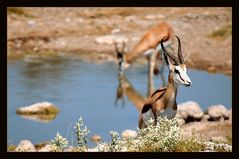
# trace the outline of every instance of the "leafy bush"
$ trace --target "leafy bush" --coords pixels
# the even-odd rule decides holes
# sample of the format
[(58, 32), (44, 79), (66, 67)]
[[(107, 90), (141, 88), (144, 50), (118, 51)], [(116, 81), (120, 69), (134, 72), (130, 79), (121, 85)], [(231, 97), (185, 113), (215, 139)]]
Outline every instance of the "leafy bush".
[(58, 131), (54, 139), (51, 141), (52, 151), (57, 152), (62, 152), (64, 148), (66, 148), (68, 145), (68, 141), (67, 139), (62, 137)]
[(132, 151), (134, 152), (139, 151), (146, 152), (150, 151), (155, 152), (165, 152), (174, 151), (177, 144), (180, 140), (182, 135), (182, 131), (178, 126), (176, 118), (171, 119), (167, 119), (167, 117), (162, 117), (164, 118), (159, 117), (157, 120), (157, 124), (155, 126), (154, 123), (154, 119), (151, 119), (146, 122), (146, 128), (142, 129), (139, 129), (138, 132), (137, 136), (135, 139), (129, 138), (121, 141), (117, 132), (110, 132), (112, 140), (109, 144), (104, 147), (106, 148), (102, 150), (104, 151), (114, 151), (112, 152), (119, 151)]
[(158, 117), (157, 119), (157, 123), (155, 126), (154, 121), (154, 119), (151, 119), (146, 122), (146, 128), (138, 130), (138, 134), (137, 138), (138, 140), (137, 144), (140, 152), (141, 151), (148, 152), (146, 151), (167, 152), (172, 151), (174, 150), (177, 143), (178, 143), (182, 136), (182, 131), (180, 127), (178, 125), (176, 118), (171, 119), (167, 119), (167, 117)]
[(196, 152), (205, 150), (206, 145), (204, 143), (200, 142), (195, 139), (191, 138), (192, 139), (181, 139), (177, 144), (174, 151), (177, 152)]
[[(110, 131), (111, 139), (110, 143), (102, 143), (97, 145), (96, 149), (100, 152), (123, 152), (127, 151), (132, 152), (188, 152), (209, 151), (226, 152), (224, 151), (231, 152), (231, 146), (226, 144), (219, 144), (203, 142), (197, 140), (192, 138), (188, 139), (183, 138), (182, 134), (182, 130), (179, 125), (176, 118), (168, 119), (165, 117), (158, 117), (155, 125), (154, 119), (151, 119), (146, 122), (146, 128), (138, 129), (136, 138), (121, 139), (118, 133), (114, 131)], [(83, 122), (82, 118), (80, 117), (75, 126), (75, 131), (77, 139), (77, 151), (88, 151), (87, 140), (87, 136), (90, 132)], [(67, 147), (68, 143), (67, 139), (62, 137), (58, 132), (54, 140), (52, 140), (53, 151), (57, 152), (61, 152)]]
[(77, 139), (77, 149), (80, 151), (87, 151), (88, 146), (87, 145), (87, 136), (90, 132), (90, 131), (85, 125), (84, 127), (83, 119), (80, 117), (78, 121), (77, 121), (75, 126), (74, 126)]

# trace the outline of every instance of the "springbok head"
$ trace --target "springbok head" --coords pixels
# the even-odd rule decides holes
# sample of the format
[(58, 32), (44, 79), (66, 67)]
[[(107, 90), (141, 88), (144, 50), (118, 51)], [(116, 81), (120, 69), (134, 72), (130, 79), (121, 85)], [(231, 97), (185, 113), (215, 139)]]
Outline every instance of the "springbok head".
[(129, 64), (125, 62), (125, 52), (126, 54), (125, 49), (125, 42), (122, 43), (122, 47), (121, 52), (118, 48), (118, 43), (114, 42), (114, 44), (117, 56), (119, 67), (119, 71), (121, 74), (124, 70), (124, 69), (129, 67)]
[[(187, 74), (187, 69), (185, 63), (186, 60), (189, 54), (188, 54), (184, 57), (182, 56), (181, 45), (180, 39), (176, 36), (176, 37), (178, 41), (178, 58), (173, 54), (166, 50), (163, 44), (164, 37), (161, 41), (161, 47), (163, 51), (164, 59), (169, 68), (170, 72), (172, 78), (175, 83), (180, 84), (185, 86), (189, 86), (191, 85), (191, 81)], [(173, 62), (172, 64), (170, 60), (169, 61), (169, 57)]]

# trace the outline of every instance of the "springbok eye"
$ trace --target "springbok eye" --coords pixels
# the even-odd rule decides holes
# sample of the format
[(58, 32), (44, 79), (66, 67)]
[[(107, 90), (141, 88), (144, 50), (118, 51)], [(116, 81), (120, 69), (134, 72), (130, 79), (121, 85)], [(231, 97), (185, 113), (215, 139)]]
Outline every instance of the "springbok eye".
[(180, 73), (177, 69), (173, 70), (176, 72), (174, 73), (180, 74)]

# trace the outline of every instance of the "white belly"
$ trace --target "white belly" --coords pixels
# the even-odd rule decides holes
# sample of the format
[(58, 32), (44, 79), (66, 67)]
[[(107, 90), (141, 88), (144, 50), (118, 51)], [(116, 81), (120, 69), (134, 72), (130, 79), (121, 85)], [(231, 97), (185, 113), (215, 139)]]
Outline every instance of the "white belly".
[(142, 114), (142, 118), (144, 122), (148, 121), (151, 117), (152, 118), (154, 119), (154, 115), (151, 109), (148, 110), (148, 111)]
[[(157, 117), (163, 117), (167, 116), (168, 119), (170, 119), (174, 117), (176, 114), (177, 112), (178, 111), (171, 108), (167, 108), (167, 109), (159, 111), (156, 112)], [(142, 114), (142, 117), (143, 123), (142, 127), (145, 127), (145, 122), (147, 122), (150, 118), (155, 119), (155, 117), (151, 109), (148, 110), (148, 111)]]
[(174, 117), (176, 115), (177, 111), (171, 108), (169, 108), (159, 111), (156, 112), (157, 116), (159, 116), (163, 117), (167, 116), (168, 119), (170, 119)]

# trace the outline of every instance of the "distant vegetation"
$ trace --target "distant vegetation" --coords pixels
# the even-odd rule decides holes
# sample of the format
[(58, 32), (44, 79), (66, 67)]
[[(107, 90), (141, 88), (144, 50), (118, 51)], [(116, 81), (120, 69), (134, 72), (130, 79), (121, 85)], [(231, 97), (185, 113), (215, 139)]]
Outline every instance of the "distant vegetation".
[(219, 39), (223, 39), (227, 37), (228, 36), (232, 35), (232, 26), (231, 24), (227, 24), (225, 25), (213, 32), (208, 35), (209, 37)]
[(28, 17), (31, 18), (35, 17), (26, 12), (23, 8), (17, 7), (8, 7), (7, 9), (7, 13), (16, 14), (22, 16)]

